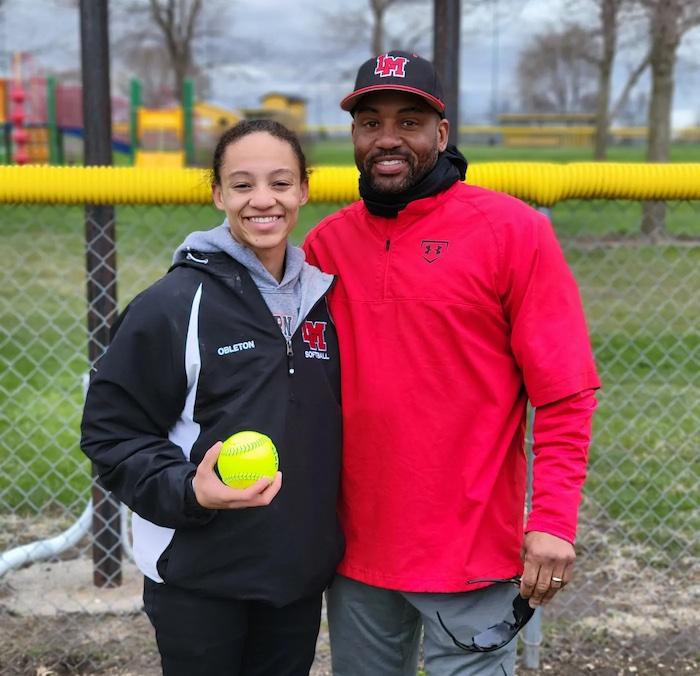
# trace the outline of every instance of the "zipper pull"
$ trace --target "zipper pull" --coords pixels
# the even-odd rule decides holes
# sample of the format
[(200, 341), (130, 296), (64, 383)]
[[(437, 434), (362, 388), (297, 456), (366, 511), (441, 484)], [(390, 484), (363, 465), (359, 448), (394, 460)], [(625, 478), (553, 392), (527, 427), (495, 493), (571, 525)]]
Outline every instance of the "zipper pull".
[(289, 375), (294, 375), (295, 371), (294, 367), (293, 358), (294, 356), (292, 347), (291, 340), (287, 340), (286, 347), (287, 358), (288, 364), (288, 371)]
[(388, 253), (390, 246), (390, 239), (387, 239), (385, 243), (385, 249)]

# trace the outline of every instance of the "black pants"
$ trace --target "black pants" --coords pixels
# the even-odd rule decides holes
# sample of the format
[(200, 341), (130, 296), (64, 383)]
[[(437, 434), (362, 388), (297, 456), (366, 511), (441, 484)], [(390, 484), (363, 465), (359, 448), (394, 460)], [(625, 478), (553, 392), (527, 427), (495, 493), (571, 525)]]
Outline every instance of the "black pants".
[(237, 601), (208, 597), (164, 584), (157, 584), (146, 577), (144, 587), (144, 604), (146, 612), (155, 629), (157, 644), (161, 657), (164, 676), (307, 676), (313, 662), (320, 621), (322, 594), (279, 608), (257, 601)]

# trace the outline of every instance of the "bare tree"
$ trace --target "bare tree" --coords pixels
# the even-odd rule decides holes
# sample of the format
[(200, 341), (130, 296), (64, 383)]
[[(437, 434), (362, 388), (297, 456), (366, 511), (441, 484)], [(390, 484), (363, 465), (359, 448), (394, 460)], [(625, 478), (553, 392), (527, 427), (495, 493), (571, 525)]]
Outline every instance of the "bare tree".
[(628, 105), (630, 96), (634, 88), (642, 75), (648, 68), (650, 61), (650, 50), (647, 50), (645, 54), (633, 69), (629, 71), (626, 83), (617, 100), (611, 109), (608, 118), (608, 124), (620, 116)]
[[(692, 29), (700, 25), (700, 2), (696, 0), (637, 0), (647, 13), (650, 41), (650, 61), (652, 81), (648, 120), (647, 157), (648, 162), (665, 162), (669, 160), (671, 137), (671, 113), (674, 85), (674, 74), (678, 49), (684, 36)], [(642, 231), (653, 239), (660, 239), (665, 233), (665, 204), (661, 202), (647, 202), (644, 206), (644, 214), (642, 222)]]
[(677, 58), (677, 52), (684, 35), (692, 29), (700, 25), (700, 2), (696, 0), (639, 0), (648, 13), (651, 50), (650, 58), (652, 81), (649, 111), (649, 131), (647, 153), (647, 159), (652, 162), (664, 162), (669, 160), (671, 121), (671, 111), (674, 83), (674, 74)]
[[(598, 69), (598, 90), (596, 106), (596, 129), (594, 137), (594, 157), (597, 161), (606, 159), (610, 123), (625, 104), (632, 90), (649, 63), (649, 56), (648, 52), (630, 73), (620, 96), (611, 111), (610, 105), (613, 68), (619, 45), (619, 29), (623, 11), (631, 7), (631, 0), (591, 0), (597, 7), (600, 42), (600, 50), (595, 62)], [(629, 18), (629, 13), (625, 18)]]
[(384, 23), (384, 19), (386, 11), (391, 5), (396, 4), (396, 0), (369, 0), (369, 3), (372, 15), (372, 28), (371, 49), (373, 55), (381, 54), (385, 49), (384, 35), (385, 31)]
[(128, 77), (120, 72), (120, 77), (114, 79), (116, 83), (125, 93), (129, 91), (129, 82), (136, 74), (142, 85), (142, 103), (147, 107), (164, 107), (172, 104), (173, 97), (172, 80), (172, 73), (167, 53), (161, 45), (148, 42), (125, 51), (121, 59)]
[(597, 70), (596, 119), (596, 127), (594, 137), (594, 158), (601, 161), (606, 158), (610, 124), (625, 106), (630, 94), (649, 64), (649, 52), (645, 53), (627, 75), (627, 79), (616, 102), (611, 103), (614, 65), (619, 51), (623, 44), (621, 37), (622, 27), (635, 28), (640, 19), (633, 0), (589, 0), (582, 4), (580, 0), (571, 0), (567, 5), (567, 11), (573, 12), (582, 8), (588, 13), (591, 9), (596, 13), (590, 33), (592, 47), (586, 55)]
[(601, 160), (606, 158), (609, 123), (609, 105), (613, 66), (617, 47), (618, 35), (618, 19), (620, 6), (624, 0), (599, 0), (599, 14), (602, 38), (602, 49), (598, 62), (599, 74), (598, 93), (596, 105), (596, 131), (594, 141), (594, 159)]
[(520, 101), (524, 109), (537, 112), (591, 112), (595, 109), (596, 93), (596, 72), (591, 55), (591, 32), (577, 24), (570, 24), (559, 31), (548, 31), (535, 35), (520, 54), (518, 65), (518, 77)]
[[(519, 0), (461, 0), (461, 43), (466, 46), (477, 42), (485, 46), (481, 48), (490, 52), (490, 90), (489, 115), (493, 124), (497, 124), (499, 113), (513, 112), (517, 105), (510, 93), (504, 94), (501, 90), (502, 50), (501, 44), (502, 38), (512, 32), (514, 28), (522, 25), (522, 16), (530, 3)], [(575, 3), (582, 0), (570, 0)]]
[(168, 55), (174, 78), (174, 92), (182, 92), (185, 78), (194, 74), (194, 68), (192, 46), (195, 35), (195, 30), (202, 11), (202, 0), (149, 0), (150, 13), (153, 21), (161, 33), (166, 51)]
[(646, 126), (646, 112), (648, 108), (649, 100), (649, 94), (647, 90), (638, 90), (634, 95), (630, 94), (624, 104), (617, 109), (615, 113), (615, 119), (625, 126)]
[(205, 38), (215, 38), (220, 32), (220, 17), (218, 13), (222, 6), (220, 2), (197, 0), (117, 0), (112, 3), (115, 20), (115, 33), (119, 36), (121, 52), (126, 55), (125, 62), (144, 80), (154, 79), (159, 80), (163, 70), (163, 60), (168, 65), (170, 81), (169, 87), (158, 86), (159, 91), (169, 90), (171, 99), (180, 99), (184, 81), (188, 77), (199, 81), (200, 86), (207, 84), (198, 65), (197, 50)]
[[(348, 9), (345, 5), (339, 10), (321, 12), (321, 21), (334, 46), (340, 44), (348, 48), (353, 48), (359, 43), (366, 44), (371, 56), (379, 54), (389, 49), (404, 49), (409, 51), (427, 46), (419, 43), (430, 36), (428, 12), (424, 16), (412, 10), (422, 5), (427, 9), (430, 3), (426, 0), (367, 0), (367, 8)], [(401, 30), (390, 30), (386, 27), (391, 16), (401, 24)]]

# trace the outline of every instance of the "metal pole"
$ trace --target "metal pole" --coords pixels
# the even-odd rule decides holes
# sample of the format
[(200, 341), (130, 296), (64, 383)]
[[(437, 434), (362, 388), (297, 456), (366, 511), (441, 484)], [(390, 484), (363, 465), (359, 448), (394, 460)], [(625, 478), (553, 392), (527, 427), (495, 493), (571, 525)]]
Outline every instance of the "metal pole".
[(48, 76), (46, 79), (47, 93), (47, 121), (49, 141), (49, 164), (54, 165), (62, 164), (62, 159), (60, 155), (59, 138), (59, 134), (57, 118), (57, 109), (56, 94), (57, 84), (55, 76)]
[(186, 79), (183, 83), (182, 101), (183, 115), (183, 143), (185, 152), (186, 164), (191, 167), (195, 162), (194, 118), (194, 100), (195, 96), (194, 89), (194, 82), (190, 79)]
[[(522, 659), (525, 669), (538, 669), (540, 660), (540, 646), (542, 642), (542, 607), (536, 609), (534, 614), (530, 621), (526, 624), (521, 633), (520, 638), (523, 644)], [(527, 491), (526, 497), (528, 514), (531, 510), (534, 472), (534, 456), (533, 452), (534, 440), (533, 430), (536, 411), (533, 407), (529, 407), (526, 431), (526, 447), (528, 466)], [(551, 212), (547, 207), (538, 209), (551, 218)]]
[[(82, 63), (84, 138), (84, 165), (112, 165), (108, 14), (108, 0), (80, 0), (81, 59)], [(88, 350), (91, 370), (108, 345), (110, 328), (117, 314), (116, 291), (116, 259), (114, 207), (109, 205), (86, 205), (85, 218), (88, 314), (87, 319), (89, 339)], [(94, 507), (92, 524), (93, 534), (93, 581), (97, 587), (115, 587), (121, 585), (122, 578), (121, 561), (122, 557), (119, 503), (93, 479), (92, 498)]]
[[(539, 669), (540, 648), (542, 636), (542, 627), (541, 608), (537, 608), (529, 622), (524, 627), (519, 637), (523, 645), (522, 657), (523, 665), (526, 669)], [(529, 406), (528, 413), (526, 444), (528, 467), (527, 494), (527, 512), (531, 511), (533, 482), (533, 465), (534, 461), (533, 448), (534, 441), (533, 432), (534, 420), (536, 413), (534, 409)]]
[(139, 146), (138, 111), (142, 104), (141, 82), (136, 79), (132, 79), (130, 83), (130, 121), (129, 125), (130, 133), (131, 155), (131, 164), (136, 166), (136, 159)]
[(459, 78), (461, 0), (434, 0), (433, 62), (444, 87), (446, 110), (446, 116), (450, 124), (449, 139), (450, 144), (457, 145), (459, 136)]

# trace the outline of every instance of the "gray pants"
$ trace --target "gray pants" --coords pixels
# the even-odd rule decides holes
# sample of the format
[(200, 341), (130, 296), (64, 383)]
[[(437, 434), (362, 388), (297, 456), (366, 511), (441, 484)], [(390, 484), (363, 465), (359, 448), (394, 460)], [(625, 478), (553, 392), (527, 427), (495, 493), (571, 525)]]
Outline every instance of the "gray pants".
[(326, 593), (333, 672), (334, 676), (415, 676), (417, 672), (421, 626), (424, 630), (423, 651), (427, 676), (513, 676), (515, 667), (516, 641), (512, 641), (501, 649), (490, 653), (467, 653), (456, 647), (440, 625), (436, 614), (438, 610), (446, 625), (458, 639), (468, 643), (470, 637), (509, 616), (517, 589), (513, 585), (497, 584), (473, 592), (448, 594), (400, 592), (366, 585), (342, 576), (336, 576), (331, 587)]

